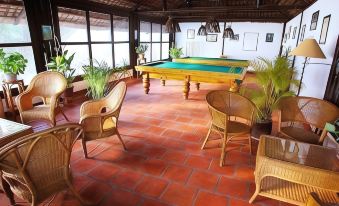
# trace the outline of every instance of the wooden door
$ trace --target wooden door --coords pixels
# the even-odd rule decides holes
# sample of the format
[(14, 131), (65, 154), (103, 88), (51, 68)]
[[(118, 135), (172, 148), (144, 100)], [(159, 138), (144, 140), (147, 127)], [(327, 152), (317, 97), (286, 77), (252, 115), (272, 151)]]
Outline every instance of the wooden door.
[(329, 101), (339, 106), (339, 35), (338, 37), (336, 47), (332, 64), (331, 69), (329, 76), (325, 93), (324, 99)]

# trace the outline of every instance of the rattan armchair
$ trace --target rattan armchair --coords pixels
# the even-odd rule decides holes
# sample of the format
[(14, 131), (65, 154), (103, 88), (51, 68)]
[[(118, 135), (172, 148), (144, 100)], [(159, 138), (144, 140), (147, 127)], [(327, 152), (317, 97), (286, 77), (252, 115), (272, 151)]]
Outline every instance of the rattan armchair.
[(84, 102), (81, 106), (80, 111), (80, 123), (84, 129), (84, 135), (82, 141), (85, 156), (87, 159), (87, 151), (86, 142), (92, 140), (108, 137), (116, 134), (122, 144), (124, 149), (126, 149), (125, 145), (119, 133), (118, 128), (118, 120), (122, 104), (125, 97), (126, 92), (127, 88), (125, 82), (119, 82), (110, 92), (107, 96), (101, 99), (97, 100), (92, 100)]
[(2, 172), (2, 176), (9, 185), (13, 193), (19, 197), (31, 203), (32, 206), (37, 205), (53, 194), (68, 188), (82, 204), (88, 204), (76, 191), (72, 185), (72, 181), (70, 167), (70, 157), (73, 145), (79, 136), (83, 134), (81, 125), (75, 124), (67, 124), (52, 128), (47, 130), (22, 137), (4, 146), (0, 152), (0, 168)]
[[(38, 74), (32, 80), (27, 89), (16, 97), (16, 102), (20, 115), (22, 123), (27, 123), (38, 120), (43, 120), (49, 122), (53, 127), (56, 124), (55, 117), (60, 112), (68, 122), (68, 119), (63, 112), (59, 106), (59, 98), (66, 88), (67, 82), (65, 78), (61, 73), (57, 72), (50, 71), (46, 71)], [(43, 103), (42, 105), (34, 106), (32, 100), (36, 98), (42, 99)]]
[(339, 109), (333, 104), (324, 100), (314, 98), (310, 97), (300, 97), (287, 97), (283, 98), (279, 101), (278, 108), (278, 134), (279, 136), (313, 144), (321, 144), (325, 138), (326, 132), (324, 129), (326, 122), (334, 122), (339, 116)]
[(209, 111), (212, 118), (209, 130), (207, 135), (204, 141), (201, 149), (204, 149), (212, 131), (216, 131), (218, 133), (222, 136), (222, 148), (220, 162), (220, 166), (223, 166), (226, 153), (226, 148), (228, 143), (232, 141), (241, 144), (241, 137), (245, 137), (248, 136), (248, 140), (251, 151), (250, 136), (251, 130), (254, 118), (255, 107), (253, 103), (247, 98), (236, 93), (231, 92), (227, 91), (212, 91), (207, 94), (206, 98), (208, 105)]
[(317, 194), (313, 192), (314, 193), (310, 193), (309, 195), (306, 203), (305, 206), (328, 206), (328, 204), (322, 203), (322, 202)]

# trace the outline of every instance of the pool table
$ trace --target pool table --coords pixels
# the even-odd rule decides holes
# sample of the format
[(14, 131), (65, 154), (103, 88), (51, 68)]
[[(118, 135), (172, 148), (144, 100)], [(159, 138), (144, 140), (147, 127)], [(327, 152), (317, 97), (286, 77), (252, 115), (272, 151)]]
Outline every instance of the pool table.
[(202, 64), (220, 66), (241, 67), (248, 67), (249, 65), (249, 61), (245, 60), (230, 59), (222, 58), (217, 58), (199, 57), (186, 57), (182, 58), (179, 58), (171, 60), (174, 62), (186, 63), (197, 64)]
[(201, 82), (212, 83), (230, 83), (231, 86), (230, 91), (238, 91), (238, 86), (244, 78), (246, 72), (246, 68), (240, 67), (214, 66), (213, 65), (195, 64), (173, 62), (157, 62), (136, 66), (136, 70), (142, 72), (143, 80), (143, 84), (145, 93), (148, 94), (150, 89), (150, 83), (149, 79), (152, 78), (160, 79), (164, 87), (165, 85), (165, 80), (184, 80), (183, 94), (184, 98), (188, 99), (190, 88), (190, 82), (195, 82), (197, 90), (199, 90), (200, 84)]

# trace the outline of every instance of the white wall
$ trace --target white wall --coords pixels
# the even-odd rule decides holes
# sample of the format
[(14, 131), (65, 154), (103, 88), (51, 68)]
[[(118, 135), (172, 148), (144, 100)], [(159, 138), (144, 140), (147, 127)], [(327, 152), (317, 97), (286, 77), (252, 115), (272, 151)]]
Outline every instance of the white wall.
[[(326, 42), (325, 44), (319, 44), (322, 50), (327, 58), (323, 60), (324, 59), (311, 59), (310, 62), (305, 69), (303, 84), (300, 95), (305, 96), (309, 96), (319, 98), (323, 98), (326, 88), (328, 77), (333, 59), (334, 52), (339, 32), (339, 0), (319, 0), (306, 10), (305, 9), (303, 16), (302, 25), (306, 24), (304, 39), (309, 38), (315, 38), (319, 43), (320, 34), (322, 26), (323, 18), (324, 17), (330, 14), (331, 16)], [(318, 10), (320, 11), (316, 30), (310, 31), (310, 26), (312, 14)], [(287, 23), (286, 28), (286, 33), (290, 25), (291, 27), (298, 26), (299, 31), (299, 27), (301, 15), (299, 15)], [(295, 65), (299, 72), (299, 77), (303, 66), (304, 58), (302, 57), (296, 57)], [(296, 48), (296, 39), (288, 39), (284, 46), (289, 47), (290, 45), (291, 49)], [(322, 63), (320, 64), (311, 64), (313, 63)]]
[[(239, 41), (225, 39), (224, 53), (228, 58), (241, 59), (253, 60), (259, 56), (270, 58), (272, 58), (278, 55), (280, 47), (282, 33), (283, 31), (283, 24), (273, 23), (262, 23), (240, 22), (232, 23), (232, 28), (235, 34), (239, 34)], [(201, 25), (201, 23), (180, 23), (181, 31), (180, 33), (176, 33), (175, 39), (177, 47), (183, 47), (184, 56), (218, 57), (222, 54), (222, 44), (223, 40), (222, 36), (222, 32), (217, 34), (218, 36), (217, 42), (206, 42), (206, 36), (197, 36), (197, 32)], [(243, 51), (243, 46), (244, 32), (252, 32), (259, 33), (257, 51)], [(195, 39), (187, 39), (187, 29), (195, 29)], [(266, 37), (266, 33), (274, 33), (274, 38), (273, 42), (265, 42)], [(220, 28), (223, 32), (224, 27), (224, 23), (220, 23)]]

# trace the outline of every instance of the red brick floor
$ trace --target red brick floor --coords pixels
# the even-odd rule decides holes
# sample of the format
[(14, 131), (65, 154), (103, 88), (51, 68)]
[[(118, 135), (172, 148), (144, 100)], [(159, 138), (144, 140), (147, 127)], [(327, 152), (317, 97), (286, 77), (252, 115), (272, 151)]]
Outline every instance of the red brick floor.
[[(237, 148), (229, 152), (226, 159), (226, 166), (219, 168), (220, 149), (215, 148), (203, 150), (199, 149), (208, 130), (209, 114), (204, 98), (208, 91), (218, 89), (228, 89), (225, 85), (202, 84), (199, 92), (192, 85), (189, 100), (183, 100), (182, 93), (182, 83), (177, 81), (168, 81), (165, 87), (161, 86), (160, 82), (156, 80), (151, 80), (151, 89), (149, 94), (145, 95), (142, 87), (142, 83), (138, 80), (130, 80), (126, 98), (122, 108), (119, 124), (119, 130), (129, 150), (124, 151), (116, 136), (87, 143), (90, 159), (85, 159), (79, 140), (73, 149), (71, 160), (71, 166), (74, 177), (74, 185), (81, 195), (87, 199), (103, 206), (158, 206), (167, 205), (190, 206), (208, 206), (249, 205), (248, 201), (255, 189), (253, 173), (255, 165), (255, 157), (250, 155), (248, 147)], [(78, 201), (67, 191), (60, 193), (46, 201), (46, 205), (80, 205)], [(71, 121), (77, 122), (79, 118), (79, 111), (80, 103), (66, 106), (66, 113)], [(287, 204), (264, 198), (258, 198), (254, 205), (287, 205)], [(0, 206), (10, 204), (2, 192), (0, 198)], [(34, 130), (42, 130), (47, 126), (37, 123)], [(21, 200), (16, 200), (21, 205), (28, 205)], [(64, 123), (60, 116), (58, 124)]]

